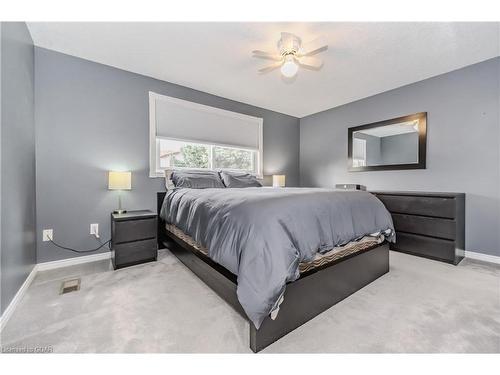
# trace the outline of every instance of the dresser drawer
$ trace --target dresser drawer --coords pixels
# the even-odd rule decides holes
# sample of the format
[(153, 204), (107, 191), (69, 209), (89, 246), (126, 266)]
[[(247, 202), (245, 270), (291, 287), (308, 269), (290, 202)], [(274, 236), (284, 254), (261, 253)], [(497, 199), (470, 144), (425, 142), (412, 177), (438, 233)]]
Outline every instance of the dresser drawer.
[(391, 248), (397, 250), (414, 254), (447, 261), (448, 262), (455, 263), (455, 242), (447, 240), (428, 237), (406, 233), (396, 232), (396, 243), (391, 244)]
[(116, 244), (125, 242), (134, 241), (145, 239), (155, 238), (157, 230), (157, 223), (156, 218), (150, 218), (146, 219), (133, 220), (121, 221), (114, 221), (114, 234), (113, 243)]
[(124, 243), (113, 246), (114, 253), (114, 257), (115, 267), (119, 268), (123, 266), (131, 264), (145, 261), (150, 260), (155, 260), (157, 256), (157, 243), (156, 239), (151, 239), (153, 240), (148, 240)]
[(450, 240), (455, 240), (456, 236), (456, 221), (449, 219), (439, 218), (419, 216), (400, 214), (393, 213), (392, 216), (393, 221), (396, 232), (400, 231), (429, 236), (437, 237)]
[(400, 213), (447, 218), (453, 219), (456, 215), (455, 208), (455, 198), (453, 198), (410, 196), (384, 195), (377, 195), (377, 196), (391, 213)]

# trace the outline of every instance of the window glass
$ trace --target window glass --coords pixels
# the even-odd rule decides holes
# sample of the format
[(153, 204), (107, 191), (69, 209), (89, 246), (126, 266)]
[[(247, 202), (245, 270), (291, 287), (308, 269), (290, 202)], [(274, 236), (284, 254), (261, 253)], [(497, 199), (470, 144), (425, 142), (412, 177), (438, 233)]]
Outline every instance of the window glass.
[(250, 173), (257, 173), (257, 150), (252, 150), (195, 143), (169, 139), (157, 138), (157, 160), (158, 172), (167, 168), (185, 168), (208, 169), (222, 169), (246, 171)]

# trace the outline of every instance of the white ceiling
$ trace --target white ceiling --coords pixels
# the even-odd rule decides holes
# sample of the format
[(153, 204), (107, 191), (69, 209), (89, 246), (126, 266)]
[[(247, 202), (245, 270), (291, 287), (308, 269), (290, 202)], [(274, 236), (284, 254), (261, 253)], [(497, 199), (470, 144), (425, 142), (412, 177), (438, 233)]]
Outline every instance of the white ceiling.
[[(110, 23), (45, 23), (27, 23), (35, 45), (192, 88), (246, 103), (299, 117), (308, 115), (485, 60), (500, 55), (500, 23)], [(251, 50), (258, 49), (273, 51), (282, 31), (293, 32), (307, 41), (324, 34), (330, 48), (319, 55), (325, 63), (320, 71), (301, 70), (292, 82), (285, 82), (278, 69), (265, 75), (259, 75), (256, 70), (269, 62), (251, 57)]]
[(362, 130), (354, 132), (354, 134), (359, 133), (370, 135), (377, 137), (384, 137), (403, 134), (418, 132), (414, 127), (419, 122), (414, 120), (410, 121), (396, 124), (387, 125), (369, 129)]

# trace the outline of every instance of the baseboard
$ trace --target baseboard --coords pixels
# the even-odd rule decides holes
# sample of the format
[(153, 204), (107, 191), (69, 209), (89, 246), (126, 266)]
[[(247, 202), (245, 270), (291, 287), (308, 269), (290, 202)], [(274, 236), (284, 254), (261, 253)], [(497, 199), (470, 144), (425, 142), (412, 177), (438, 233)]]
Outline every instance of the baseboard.
[(0, 318), (0, 332), (4, 328), (15, 309), (36, 276), (37, 272), (55, 269), (80, 264), (110, 259), (113, 253), (109, 252), (102, 253), (65, 259), (56, 261), (46, 262), (35, 264), (30, 273)]
[(38, 263), (38, 271), (44, 271), (75, 265), (92, 262), (104, 260), (111, 259), (112, 252), (107, 252), (84, 256), (69, 258), (56, 261), (52, 261), (48, 262)]
[(12, 314), (24, 295), (34, 279), (38, 270), (38, 266), (39, 265), (35, 264), (26, 279), (17, 292), (5, 310), (0, 318), (0, 331), (3, 329), (12, 315)]
[(492, 263), (500, 264), (500, 257), (498, 256), (491, 255), (485, 254), (469, 251), (465, 251), (465, 257), (467, 258), (479, 260)]

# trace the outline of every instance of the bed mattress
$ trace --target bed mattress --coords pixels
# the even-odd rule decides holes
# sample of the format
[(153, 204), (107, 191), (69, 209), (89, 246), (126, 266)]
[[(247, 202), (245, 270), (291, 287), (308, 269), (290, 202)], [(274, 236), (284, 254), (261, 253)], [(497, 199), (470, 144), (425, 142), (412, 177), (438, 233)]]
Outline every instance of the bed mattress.
[[(377, 236), (366, 236), (356, 241), (352, 241), (345, 245), (337, 247), (323, 254), (317, 253), (313, 260), (309, 262), (303, 262), (299, 263), (299, 272), (302, 274), (308, 273), (316, 269), (324, 267), (342, 258), (374, 247), (382, 243), (385, 239), (385, 235), (381, 234)], [(191, 237), (174, 225), (170, 224), (166, 224), (166, 230), (190, 245), (194, 250), (208, 257), (208, 250), (202, 245), (198, 243)]]

